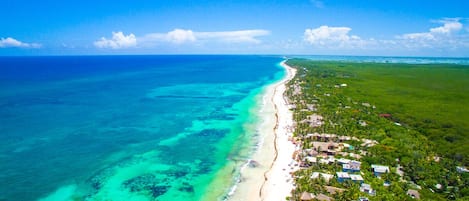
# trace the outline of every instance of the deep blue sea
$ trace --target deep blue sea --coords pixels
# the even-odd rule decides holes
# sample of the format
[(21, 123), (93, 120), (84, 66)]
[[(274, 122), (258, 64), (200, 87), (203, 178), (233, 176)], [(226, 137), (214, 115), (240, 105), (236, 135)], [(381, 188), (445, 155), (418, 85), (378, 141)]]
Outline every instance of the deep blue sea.
[(239, 164), (247, 158), (256, 134), (255, 125), (257, 121), (255, 113), (263, 88), (284, 76), (284, 70), (278, 65), (282, 58), (263, 56), (61, 56), (57, 57), (0, 57), (0, 201), (63, 200), (212, 200), (222, 198), (233, 184)]

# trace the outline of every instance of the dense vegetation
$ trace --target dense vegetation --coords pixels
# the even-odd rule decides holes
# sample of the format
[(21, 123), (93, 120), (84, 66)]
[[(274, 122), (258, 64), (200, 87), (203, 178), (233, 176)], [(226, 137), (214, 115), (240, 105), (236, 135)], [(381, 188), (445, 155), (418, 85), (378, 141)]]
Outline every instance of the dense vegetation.
[[(378, 195), (380, 200), (402, 199), (403, 192), (413, 183), (422, 186), (421, 193), (424, 199), (469, 199), (469, 173), (457, 173), (456, 166), (469, 165), (469, 91), (469, 66), (438, 64), (429, 65), (372, 63), (322, 62), (297, 59), (290, 59), (287, 64), (298, 69), (296, 77), (291, 81), (287, 94), (294, 103), (304, 102), (316, 104), (317, 111), (307, 111), (299, 104), (293, 114), (298, 125), (295, 134), (299, 136), (314, 132), (325, 133), (333, 133), (377, 140), (379, 144), (369, 149), (367, 154), (362, 160), (365, 167), (371, 164), (384, 164), (394, 167), (401, 165), (405, 173), (403, 182), (393, 176), (387, 180), (395, 181), (391, 188), (382, 189)], [(317, 128), (300, 122), (313, 112), (323, 116), (324, 124)], [(301, 96), (293, 96), (293, 83), (298, 83), (302, 90)], [(307, 186), (312, 181), (297, 181), (299, 188)], [(380, 114), (388, 114), (384, 119)], [(361, 125), (366, 121), (366, 126)]]

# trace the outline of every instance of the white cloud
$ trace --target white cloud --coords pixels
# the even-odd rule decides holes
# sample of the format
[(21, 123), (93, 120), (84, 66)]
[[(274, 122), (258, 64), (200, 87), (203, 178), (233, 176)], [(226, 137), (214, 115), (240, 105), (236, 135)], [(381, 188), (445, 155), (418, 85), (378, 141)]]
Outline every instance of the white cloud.
[(443, 25), (443, 26), (432, 28), (427, 32), (403, 34), (405, 35), (399, 36), (398, 37), (398, 38), (415, 40), (437, 40), (437, 39), (442, 37), (446, 37), (459, 31), (463, 28), (463, 27), (462, 23), (460, 23), (458, 18), (454, 19), (455, 18), (451, 19), (446, 19), (438, 21), (436, 22), (444, 24)]
[(268, 35), (271, 33), (266, 30), (246, 30), (232, 31), (210, 32), (196, 32), (191, 30), (177, 29), (173, 29), (175, 30), (165, 33), (154, 33), (148, 34), (141, 39), (141, 41), (152, 42), (160, 42), (164, 41), (176, 44), (190, 43), (198, 41), (204, 42), (211, 41), (216, 41), (230, 43), (259, 43), (261, 42), (257, 37)]
[(255, 37), (265, 36), (270, 34), (270, 31), (264, 30), (241, 30), (239, 31), (234, 31), (212, 32), (196, 32), (196, 36), (201, 39), (206, 40), (216, 40), (231, 43), (260, 43), (261, 41)]
[(467, 48), (469, 43), (467, 33), (461, 33), (461, 30), (463, 30), (463, 24), (461, 23), (459, 18), (445, 18), (445, 19), (436, 21), (434, 22), (442, 24), (442, 26), (431, 28), (426, 32), (410, 33), (397, 36), (395, 37), (403, 47), (414, 49), (430, 48), (447, 49)]
[(443, 20), (438, 22), (445, 24), (442, 26), (430, 29), (430, 33), (437, 33), (448, 34), (456, 32), (462, 29), (463, 25), (459, 22), (459, 19), (446, 19), (448, 20)]
[(124, 35), (123, 32), (119, 31), (120, 32), (112, 32), (112, 39), (107, 39), (103, 37), (99, 40), (94, 42), (94, 45), (99, 48), (108, 48), (117, 49), (124, 48), (133, 47), (137, 45), (137, 40), (134, 34)]
[(431, 33), (408, 33), (410, 34), (405, 34), (399, 37), (398, 35), (398, 38), (414, 40), (421, 40), (419, 39), (428, 40), (435, 40), (435, 38), (433, 34)]
[(176, 45), (188, 44), (197, 42), (199, 44), (209, 42), (216, 42), (233, 44), (234, 43), (245, 43), (258, 44), (262, 42), (258, 37), (269, 35), (271, 31), (259, 29), (230, 31), (208, 32), (198, 32), (187, 29), (175, 29), (165, 33), (153, 33), (147, 34), (141, 37), (137, 37), (133, 34), (125, 35), (121, 32), (112, 32), (112, 39), (108, 39), (104, 37), (94, 42), (94, 45), (99, 48), (109, 48), (116, 49), (140, 46), (141, 47), (145, 46), (148, 47), (154, 46), (160, 43), (168, 43)]
[(192, 42), (196, 41), (196, 38), (192, 30), (191, 30), (176, 29), (172, 31), (167, 33), (166, 35), (166, 39), (169, 41), (177, 44), (181, 44), (187, 42)]
[(346, 27), (337, 27), (321, 26), (315, 29), (306, 29), (304, 32), (304, 40), (312, 45), (321, 46), (331, 46), (333, 45), (348, 46), (362, 42), (361, 38), (355, 35), (348, 35), (352, 28)]
[(197, 39), (193, 31), (191, 30), (177, 29), (173, 29), (175, 30), (165, 33), (150, 33), (139, 39), (142, 43), (155, 42), (168, 42), (176, 44), (181, 44), (186, 43), (195, 42)]
[(353, 30), (349, 27), (330, 27), (325, 25), (315, 28), (305, 30), (303, 39), (308, 44), (315, 48), (315, 50), (324, 51), (334, 50), (337, 51), (350, 51), (354, 52), (359, 51), (380, 51), (385, 53), (389, 51), (406, 52), (410, 51), (414, 53), (419, 52), (459, 52), (469, 50), (469, 32), (465, 31), (466, 28), (459, 18), (446, 18), (434, 22), (442, 24), (429, 29), (425, 32), (407, 33), (396, 36), (390, 39), (385, 39), (363, 38), (349, 33)]
[(40, 44), (36, 43), (26, 43), (22, 42), (10, 37), (6, 37), (8, 38), (0, 38), (0, 48), (16, 47), (21, 48), (40, 48), (41, 46)]

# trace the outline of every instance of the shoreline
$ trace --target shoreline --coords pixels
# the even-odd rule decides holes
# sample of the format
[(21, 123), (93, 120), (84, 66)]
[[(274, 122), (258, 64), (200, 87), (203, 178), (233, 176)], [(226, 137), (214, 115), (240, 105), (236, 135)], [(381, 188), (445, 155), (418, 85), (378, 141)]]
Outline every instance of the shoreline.
[(292, 79), (296, 74), (296, 70), (286, 65), (284, 59), (280, 64), (286, 71), (286, 75), (279, 81), (267, 87), (264, 95), (262, 108), (259, 112), (259, 116), (262, 120), (258, 128), (260, 133), (258, 147), (246, 164), (241, 168), (239, 182), (230, 191), (227, 200), (231, 201), (254, 200), (284, 200), (290, 193), (293, 188), (293, 180), (290, 173), (295, 171), (295, 166), (292, 166), (294, 162), (292, 156), (295, 150), (295, 145), (289, 139), (292, 134), (290, 129), (293, 123), (291, 112), (284, 97), (284, 93), (286, 89), (286, 83)]

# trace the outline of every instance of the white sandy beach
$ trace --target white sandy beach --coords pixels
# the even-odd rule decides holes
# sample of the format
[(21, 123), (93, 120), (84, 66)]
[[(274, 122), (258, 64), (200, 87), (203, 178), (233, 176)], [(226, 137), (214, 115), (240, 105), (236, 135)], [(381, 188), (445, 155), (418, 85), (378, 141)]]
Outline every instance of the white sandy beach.
[(260, 138), (259, 147), (252, 157), (256, 167), (248, 166), (241, 171), (241, 181), (233, 193), (228, 200), (233, 201), (247, 201), (256, 200), (275, 201), (284, 200), (290, 193), (293, 188), (291, 173), (295, 170), (294, 161), (292, 157), (295, 150), (295, 145), (289, 139), (293, 133), (289, 128), (293, 126), (292, 114), (283, 96), (286, 89), (285, 84), (294, 77), (296, 70), (288, 66), (283, 61), (281, 64), (287, 71), (287, 75), (280, 81), (268, 87), (263, 99), (264, 104), (260, 112), (263, 121), (259, 128)]

